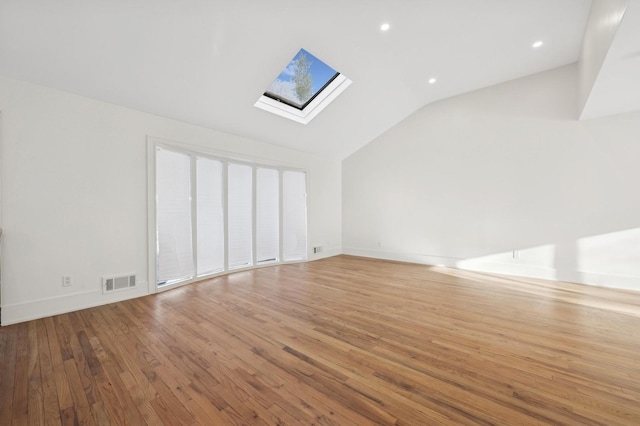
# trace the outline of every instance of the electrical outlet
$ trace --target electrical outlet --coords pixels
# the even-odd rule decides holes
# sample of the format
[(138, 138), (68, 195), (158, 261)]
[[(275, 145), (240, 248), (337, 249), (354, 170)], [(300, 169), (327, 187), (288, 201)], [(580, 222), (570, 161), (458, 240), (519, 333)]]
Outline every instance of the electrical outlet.
[(71, 276), (63, 276), (62, 279), (62, 286), (64, 287), (68, 287), (72, 286), (72, 281)]
[(318, 253), (322, 252), (322, 246), (317, 246), (313, 247), (313, 253)]
[(518, 250), (514, 250), (512, 255), (513, 259), (520, 259), (520, 251)]

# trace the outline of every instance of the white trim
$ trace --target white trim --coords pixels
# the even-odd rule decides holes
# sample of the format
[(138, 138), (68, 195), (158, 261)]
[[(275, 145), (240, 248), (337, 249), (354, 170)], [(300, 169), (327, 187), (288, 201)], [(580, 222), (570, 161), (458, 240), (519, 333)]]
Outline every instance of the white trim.
[(141, 282), (127, 292), (112, 292), (105, 294), (99, 289), (89, 291), (66, 294), (48, 298), (40, 299), (3, 306), (2, 311), (2, 324), (3, 326), (52, 316), (113, 303), (147, 295), (147, 286), (145, 282)]
[(251, 230), (252, 234), (251, 259), (251, 265), (258, 265), (257, 252), (257, 211), (257, 171), (258, 167), (252, 167), (252, 213), (251, 211), (252, 219)]
[[(147, 135), (147, 141), (152, 143), (157, 145), (167, 149), (185, 153), (191, 153), (212, 158), (221, 161), (228, 161), (252, 165), (264, 166), (274, 168), (279, 168), (289, 170), (302, 171), (306, 171), (306, 168), (300, 167), (298, 164), (286, 162), (269, 158), (246, 154), (239, 154), (235, 152), (220, 149), (216, 149), (202, 145), (192, 144), (174, 140)], [(152, 153), (156, 152), (152, 149)]]
[(350, 247), (343, 247), (342, 254), (380, 259), (396, 261), (430, 265), (434, 265), (451, 267), (455, 267), (456, 262), (461, 259), (456, 259), (445, 257), (426, 255), (421, 254), (403, 253)]
[(148, 251), (147, 261), (148, 281), (148, 294), (152, 294), (157, 292), (157, 283), (156, 238), (157, 221), (156, 214), (156, 182), (155, 169), (156, 147), (156, 139), (151, 137), (147, 136), (147, 221), (148, 225), (147, 229)]
[(278, 170), (279, 188), (278, 187), (279, 203), (279, 222), (278, 226), (279, 226), (278, 258), (278, 262), (282, 262), (284, 258), (283, 255), (283, 241), (284, 243), (283, 234), (283, 207), (284, 205), (283, 192), (284, 170)]
[(556, 268), (554, 268), (536, 265), (532, 265), (482, 260), (468, 259), (470, 260), (460, 260), (456, 262), (455, 268), (480, 272), (492, 273), (542, 279), (554, 281), (558, 281)]
[(225, 160), (222, 164), (222, 188), (223, 228), (223, 233), (224, 239), (223, 243), (224, 251), (223, 267), (224, 271), (229, 271), (229, 252), (228, 248), (229, 240), (229, 235), (228, 228), (229, 230), (228, 213), (228, 170), (229, 162)]
[(596, 286), (620, 289), (629, 290), (640, 291), (640, 277), (633, 276), (606, 274), (579, 271), (578, 273), (581, 278), (581, 283)]
[(256, 102), (254, 106), (261, 109), (302, 124), (307, 124), (320, 112), (325, 108), (353, 82), (341, 73), (326, 87), (302, 110), (293, 107), (263, 95)]
[(305, 219), (306, 223), (305, 224), (307, 229), (306, 242), (306, 253), (305, 260), (309, 260), (310, 253), (314, 253), (313, 252), (310, 235), (309, 234), (309, 229), (311, 229), (310, 220), (310, 210), (309, 205), (310, 207), (309, 199), (310, 181), (309, 172), (305, 170)]
[(198, 258), (197, 243), (198, 223), (197, 219), (198, 203), (197, 190), (198, 192), (197, 165), (197, 157), (192, 155), (189, 157), (190, 165), (190, 188), (191, 206), (190, 204), (191, 212), (191, 242), (193, 269), (194, 276), (198, 276)]
[[(3, 235), (2, 222), (4, 206), (4, 200), (3, 196), (4, 192), (4, 179), (5, 169), (3, 161), (3, 131), (3, 115), (0, 110), (0, 309), (4, 306), (3, 303), (4, 298), (3, 297), (3, 285), (4, 281), (3, 276), (4, 275), (3, 260), (4, 257), (2, 248), (4, 239)], [(0, 323), (2, 323), (2, 319), (0, 316)], [(3, 318), (5, 315), (2, 315)]]
[(556, 280), (555, 269), (533, 265), (513, 264), (457, 258), (423, 254), (387, 251), (347, 247), (342, 249), (344, 254), (374, 258), (436, 266), (441, 266), (465, 270), (536, 278), (552, 280)]
[[(309, 261), (320, 259), (321, 257), (314, 259), (297, 260), (284, 262), (273, 262), (255, 265), (250, 267), (245, 267), (223, 271), (189, 279), (170, 284), (165, 285), (158, 287), (157, 292), (159, 293), (180, 287), (213, 279), (241, 272), (270, 267), (274, 267), (295, 264), (305, 263)], [(339, 251), (335, 251), (334, 253), (323, 257), (322, 258), (335, 256), (341, 254)]]
[[(531, 265), (447, 257), (408, 253), (403, 253), (350, 247), (346, 247), (341, 250), (344, 254), (371, 258), (413, 263), (435, 266), (441, 266), (464, 270), (541, 279), (558, 281), (556, 268)], [(640, 277), (577, 271), (575, 283), (589, 285), (619, 289), (640, 291)]]

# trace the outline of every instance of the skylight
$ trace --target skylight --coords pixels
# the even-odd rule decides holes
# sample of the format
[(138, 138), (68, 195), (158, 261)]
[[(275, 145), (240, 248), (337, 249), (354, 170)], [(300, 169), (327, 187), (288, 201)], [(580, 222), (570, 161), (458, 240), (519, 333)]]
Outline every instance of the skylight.
[(256, 103), (254, 106), (301, 123), (306, 124), (352, 83), (350, 80), (322, 61), (304, 49), (300, 49)]
[(298, 53), (289, 63), (267, 90), (264, 95), (288, 104), (301, 110), (327, 85), (336, 77), (340, 74), (335, 70), (302, 48)]

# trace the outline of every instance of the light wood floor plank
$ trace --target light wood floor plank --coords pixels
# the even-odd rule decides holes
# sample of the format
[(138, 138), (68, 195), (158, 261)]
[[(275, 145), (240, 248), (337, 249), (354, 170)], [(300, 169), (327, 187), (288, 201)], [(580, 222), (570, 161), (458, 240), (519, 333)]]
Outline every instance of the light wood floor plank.
[(230, 274), (143, 298), (0, 328), (0, 424), (218, 425), (231, 424), (266, 425), (356, 425), (379, 424), (412, 425), (475, 425), (479, 424), (524, 425), (640, 425), (640, 293), (345, 256), (340, 256), (307, 263), (275, 266)]

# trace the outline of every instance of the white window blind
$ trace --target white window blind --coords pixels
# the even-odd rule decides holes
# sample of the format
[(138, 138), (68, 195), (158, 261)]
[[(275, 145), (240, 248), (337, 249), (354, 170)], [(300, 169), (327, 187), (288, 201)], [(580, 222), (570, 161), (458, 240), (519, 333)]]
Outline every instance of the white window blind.
[(229, 163), (227, 175), (228, 183), (228, 253), (229, 269), (252, 266), (253, 214), (253, 168), (250, 166), (232, 163)]
[(279, 258), (279, 182), (279, 171), (275, 169), (261, 168), (256, 168), (256, 259), (257, 263), (276, 262)]
[(283, 170), (272, 166), (254, 165), (233, 160), (217, 159), (205, 154), (174, 147), (157, 145), (155, 149), (156, 191), (156, 279), (158, 286), (171, 285), (198, 277), (261, 264), (303, 260), (307, 258), (307, 219), (306, 172)]
[(283, 242), (283, 260), (288, 261), (306, 259), (307, 247), (307, 223), (306, 200), (306, 173), (294, 171), (283, 171), (283, 192), (282, 196), (283, 210), (283, 228), (282, 232)]
[(194, 267), (192, 243), (191, 220), (191, 159), (189, 155), (158, 148), (156, 152), (157, 252), (157, 282), (162, 283), (177, 280), (187, 279), (194, 276)]
[(224, 243), (223, 162), (202, 157), (197, 157), (196, 163), (197, 201), (197, 270), (198, 276), (224, 271)]

